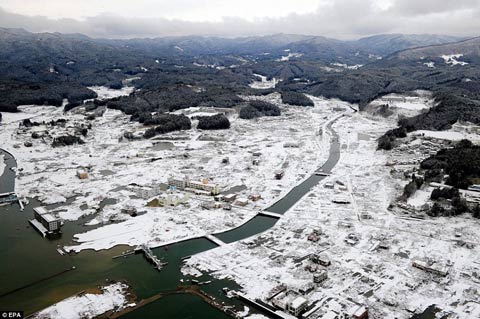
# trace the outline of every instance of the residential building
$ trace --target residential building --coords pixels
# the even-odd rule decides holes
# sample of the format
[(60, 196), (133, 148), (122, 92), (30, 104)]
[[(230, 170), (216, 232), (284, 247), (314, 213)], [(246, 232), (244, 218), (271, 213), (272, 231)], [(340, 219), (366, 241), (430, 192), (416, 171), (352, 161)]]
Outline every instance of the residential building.
[(324, 253), (320, 253), (322, 254), (313, 254), (309, 256), (310, 261), (316, 264), (319, 264), (323, 266), (329, 266), (331, 263), (330, 258)]
[(227, 194), (223, 196), (223, 199), (224, 201), (229, 203), (234, 202), (237, 197), (237, 194), (231, 193), (229, 194)]
[(367, 319), (368, 317), (368, 310), (366, 307), (362, 306), (355, 306), (350, 309), (349, 314), (352, 319)]
[(313, 279), (314, 283), (320, 283), (324, 281), (328, 278), (328, 274), (326, 270), (324, 269), (323, 268), (320, 272), (313, 275)]
[(242, 206), (246, 206), (248, 203), (248, 199), (246, 198), (239, 198), (235, 201), (235, 205)]
[(284, 175), (285, 171), (284, 173), (284, 170), (278, 170), (274, 172), (275, 178), (278, 180), (282, 179)]

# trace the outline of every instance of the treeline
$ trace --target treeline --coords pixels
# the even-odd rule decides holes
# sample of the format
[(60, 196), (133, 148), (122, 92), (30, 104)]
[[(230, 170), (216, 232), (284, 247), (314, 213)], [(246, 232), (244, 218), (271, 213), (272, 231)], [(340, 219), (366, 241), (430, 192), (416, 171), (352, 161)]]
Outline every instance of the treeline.
[(303, 94), (295, 91), (282, 91), (281, 94), (282, 102), (286, 104), (304, 106), (314, 106), (314, 102), (309, 98)]
[(68, 99), (71, 103), (80, 102), (86, 99), (96, 98), (97, 94), (91, 90), (74, 83), (30, 83), (6, 81), (0, 81), (0, 111), (9, 112), (17, 112), (17, 106), (22, 105), (46, 105), (61, 106), (63, 102), (63, 99)]
[(401, 119), (398, 123), (399, 127), (388, 131), (378, 140), (378, 149), (391, 150), (395, 144), (395, 139), (406, 137), (408, 133), (417, 130), (448, 130), (456, 121), (469, 122), (476, 124), (480, 124), (480, 102), (471, 99), (467, 97), (462, 97), (445, 93), (438, 93), (435, 97), (438, 104), (430, 109), (426, 112), (413, 117)]
[(478, 204), (473, 205), (469, 206), (464, 199), (461, 198), (458, 188), (444, 188), (442, 189), (435, 189), (431, 195), (431, 199), (435, 201), (433, 205), (427, 213), (429, 216), (436, 217), (443, 216), (447, 217), (460, 215), (466, 213), (471, 213), (474, 218), (480, 218), (480, 205)]
[(241, 108), (239, 113), (239, 117), (243, 119), (251, 119), (264, 116), (281, 116), (281, 111), (279, 107), (271, 103), (263, 101), (257, 100), (253, 100), (248, 103), (248, 105)]
[(150, 125), (154, 124), (150, 115), (152, 112), (171, 111), (193, 107), (198, 107), (202, 106), (232, 108), (243, 101), (236, 93), (221, 87), (209, 87), (203, 90), (193, 88), (188, 86), (180, 85), (174, 87), (139, 90), (129, 96), (122, 97), (110, 100), (107, 104), (108, 108), (120, 110), (129, 115), (133, 121), (138, 121)]
[(202, 116), (198, 117), (199, 122), (198, 123), (197, 128), (200, 129), (208, 130), (229, 129), (230, 127), (230, 122), (228, 118), (224, 115), (222, 114), (217, 114), (213, 116)]
[(191, 122), (189, 118), (185, 115), (165, 114), (158, 114), (153, 117), (156, 127), (148, 128), (144, 133), (144, 138), (151, 138), (157, 135), (171, 132), (179, 130), (186, 130), (191, 129)]
[(413, 174), (411, 180), (408, 184), (406, 184), (404, 188), (403, 193), (400, 199), (402, 200), (406, 200), (410, 197), (423, 185), (424, 181), (424, 179), (420, 177), (415, 176), (415, 174)]
[(469, 140), (461, 140), (454, 148), (441, 150), (434, 155), (421, 162), (421, 168), (429, 173), (430, 178), (440, 177), (444, 174), (448, 174), (448, 177), (445, 182), (453, 187), (465, 189), (476, 182), (480, 177), (480, 146), (474, 145)]

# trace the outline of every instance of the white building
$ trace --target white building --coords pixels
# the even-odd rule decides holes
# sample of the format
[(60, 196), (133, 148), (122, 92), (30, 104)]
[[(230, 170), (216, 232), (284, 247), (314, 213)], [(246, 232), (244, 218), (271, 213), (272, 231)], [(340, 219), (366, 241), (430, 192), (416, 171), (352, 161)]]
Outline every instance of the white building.
[(298, 317), (302, 311), (303, 312), (307, 308), (308, 304), (308, 300), (300, 295), (299, 293), (292, 290), (288, 290), (279, 294), (272, 299), (272, 304), (278, 308), (287, 311), (291, 314)]
[(202, 181), (192, 181), (187, 177), (182, 179), (176, 178), (168, 178), (168, 186), (182, 190), (198, 190), (206, 192), (212, 195), (216, 195), (220, 193), (218, 185), (210, 183), (206, 179)]
[(33, 207), (34, 213), (34, 219), (28, 221), (40, 232), (41, 232), (44, 237), (56, 234), (60, 234), (60, 228), (62, 224), (61, 220), (50, 213), (43, 207)]
[(158, 196), (158, 201), (161, 206), (176, 206), (180, 204), (187, 203), (190, 197), (186, 194), (182, 196), (180, 195), (182, 194), (177, 194), (172, 191), (166, 191), (168, 192), (162, 194)]

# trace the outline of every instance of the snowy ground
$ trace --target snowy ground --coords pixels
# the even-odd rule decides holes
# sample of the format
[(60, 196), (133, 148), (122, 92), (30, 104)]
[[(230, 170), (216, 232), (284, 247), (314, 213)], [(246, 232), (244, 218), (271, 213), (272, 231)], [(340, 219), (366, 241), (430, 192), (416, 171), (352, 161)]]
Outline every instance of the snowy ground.
[[(318, 167), (328, 157), (329, 137), (319, 135), (320, 127), (329, 119), (341, 113), (337, 102), (315, 98), (316, 107), (308, 108), (282, 105), (278, 93), (263, 98), (282, 106), (282, 117), (266, 117), (255, 120), (243, 120), (234, 115), (229, 115), (232, 125), (227, 135), (225, 131), (202, 131), (194, 129), (162, 135), (150, 140), (119, 141), (125, 131), (141, 132), (145, 129), (140, 124), (130, 122), (129, 117), (118, 111), (107, 109), (104, 114), (91, 121), (86, 121), (84, 115), (79, 112), (69, 112), (65, 115), (60, 107), (21, 107), (22, 113), (7, 114), (0, 137), (6, 143), (2, 146), (11, 152), (17, 159), (19, 171), (16, 186), (19, 196), (35, 197), (45, 203), (65, 203), (53, 212), (67, 221), (88, 217), (88, 224), (102, 226), (83, 234), (77, 234), (75, 244), (66, 248), (77, 251), (84, 249), (107, 249), (119, 244), (137, 245), (147, 242), (153, 246), (233, 228), (252, 218), (258, 210), (283, 194)], [(166, 182), (170, 175), (180, 177), (187, 175), (196, 180), (207, 178), (225, 191), (237, 186), (243, 186), (243, 190), (237, 192), (242, 198), (252, 194), (260, 194), (262, 199), (243, 208), (235, 207), (230, 211), (219, 209), (206, 211), (198, 206), (210, 197), (192, 196), (187, 206), (178, 206), (174, 208), (154, 208), (146, 207), (147, 200), (137, 198), (127, 187), (132, 183), (144, 186), (159, 185)], [(83, 124), (92, 126), (84, 140), (86, 144), (52, 148), (50, 139), (32, 139), (30, 134), (48, 129), (53, 136), (70, 132)], [(66, 126), (53, 128), (42, 125), (31, 128), (19, 128), (19, 121), (28, 117), (38, 122), (61, 118), (68, 119)], [(124, 208), (132, 207), (145, 214), (135, 217), (120, 212)], [(75, 175), (81, 168), (88, 168), (88, 179), (81, 180)], [(274, 171), (284, 167), (285, 175), (281, 181), (274, 179)], [(299, 142), (298, 148), (283, 146), (289, 142)], [(24, 147), (24, 141), (32, 141), (33, 147)], [(228, 165), (221, 162), (226, 156), (230, 159)], [(253, 164), (254, 159), (258, 159), (258, 165)], [(67, 198), (71, 198), (72, 202), (66, 203)], [(167, 143), (170, 147), (163, 147)]]
[(463, 139), (468, 139), (474, 142), (480, 142), (480, 137), (478, 133), (469, 132), (461, 131), (457, 131), (453, 129), (450, 129), (445, 131), (439, 131), (421, 130), (410, 133), (410, 135), (417, 136), (424, 136), (433, 138), (437, 139), (453, 141), (459, 141)]
[(34, 315), (33, 318), (40, 319), (80, 319), (93, 318), (112, 310), (117, 311), (121, 310), (127, 307), (134, 306), (134, 304), (127, 304), (126, 292), (128, 288), (127, 285), (120, 283), (116, 283), (102, 288), (102, 292), (98, 294), (90, 294), (92, 293), (81, 294), (68, 298), (41, 311)]
[(385, 95), (371, 102), (370, 105), (373, 106), (385, 105), (385, 104), (389, 105), (389, 109), (397, 116), (406, 116), (408, 117), (413, 116), (432, 107), (434, 103), (431, 92), (427, 91), (420, 90), (416, 90), (410, 94), (391, 94)]
[(0, 178), (3, 174), (6, 166), (4, 159), (5, 155), (4, 154), (0, 154)]
[[(310, 318), (322, 318), (328, 311), (343, 314), (356, 303), (368, 306), (370, 314), (377, 318), (410, 318), (414, 312), (418, 313), (434, 303), (446, 313), (451, 313), (461, 318), (477, 318), (480, 313), (480, 307), (475, 301), (480, 299), (480, 248), (479, 221), (466, 216), (420, 220), (388, 210), (389, 204), (400, 194), (404, 181), (391, 177), (391, 167), (384, 165), (391, 160), (390, 153), (376, 151), (376, 138), (396, 123), (380, 119), (367, 119), (361, 114), (356, 114), (351, 117), (344, 118), (334, 125), (339, 134), (342, 144), (342, 156), (332, 175), (316, 187), (288, 212), (280, 220), (273, 228), (260, 235), (198, 254), (189, 259), (183, 269), (184, 273), (194, 273), (199, 270), (206, 271), (219, 278), (231, 278), (241, 285), (245, 293), (252, 298), (265, 299), (271, 289), (280, 284), (286, 284), (290, 289), (298, 290), (313, 285), (313, 290), (305, 296), (313, 304), (319, 305), (319, 310)], [(313, 273), (305, 268), (313, 264), (307, 257), (312, 253), (325, 253), (333, 263), (327, 268), (328, 278), (323, 284), (312, 284)], [(447, 266), (449, 273), (446, 277), (439, 277), (411, 267), (414, 258), (431, 258), (439, 264)], [(307, 237), (314, 229), (322, 231), (319, 242), (308, 241)], [(454, 234), (460, 234), (462, 240), (473, 243), (473, 248), (458, 245)], [(350, 204), (335, 204), (330, 200), (339, 196), (350, 199)], [(413, 200), (414, 204), (421, 203), (425, 197), (423, 192), (419, 192)], [(349, 236), (356, 238), (357, 243), (350, 244), (344, 241)], [(329, 182), (336, 184), (334, 189), (324, 187)], [(336, 180), (347, 186), (347, 190), (343, 190)]]
[(278, 81), (277, 79), (273, 78), (271, 80), (267, 80), (267, 77), (262, 75), (257, 74), (253, 74), (257, 77), (261, 79), (258, 81), (254, 81), (248, 85), (251, 86), (249, 87), (256, 89), (264, 89), (275, 88), (276, 85)]
[(107, 87), (101, 86), (95, 86), (91, 87), (87, 87), (97, 93), (98, 97), (98, 99), (109, 99), (125, 95), (128, 95), (134, 91), (134, 87), (126, 86), (121, 89), (111, 89)]

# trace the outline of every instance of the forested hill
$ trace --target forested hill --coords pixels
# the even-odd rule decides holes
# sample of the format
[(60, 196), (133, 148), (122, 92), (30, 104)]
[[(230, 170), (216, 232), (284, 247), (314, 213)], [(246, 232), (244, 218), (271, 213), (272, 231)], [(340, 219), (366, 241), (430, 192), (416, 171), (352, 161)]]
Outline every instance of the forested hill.
[(131, 96), (111, 101), (110, 106), (133, 115), (134, 119), (143, 120), (149, 112), (170, 110), (199, 105), (230, 107), (240, 105), (239, 94), (267, 94), (273, 90), (252, 90), (248, 84), (257, 79), (254, 73), (281, 79), (274, 91), (280, 91), (284, 97), (294, 96), (293, 92), (309, 93), (313, 95), (338, 98), (363, 105), (380, 95), (395, 92), (403, 92), (416, 89), (428, 89), (437, 92), (449, 92), (473, 98), (479, 93), (479, 64), (474, 55), (466, 54), (453, 61), (434, 56), (426, 60), (391, 58), (396, 56), (394, 51), (402, 50), (398, 54), (404, 55), (426, 49), (407, 49), (421, 44), (453, 48), (471, 43), (475, 46), (475, 40), (437, 45), (461, 39), (446, 36), (428, 35), (380, 35), (353, 41), (342, 41), (325, 37), (281, 34), (259, 37), (248, 37), (232, 39), (209, 37), (169, 37), (165, 38), (120, 40), (94, 39), (78, 34), (67, 35), (56, 33), (33, 34), (19, 29), (0, 29), (0, 111), (15, 111), (18, 104), (47, 104), (60, 105), (65, 97), (74, 105), (85, 99), (95, 97), (95, 93), (85, 87), (95, 85), (103, 85), (118, 89), (126, 79), (136, 79), (130, 84), (142, 89)]

